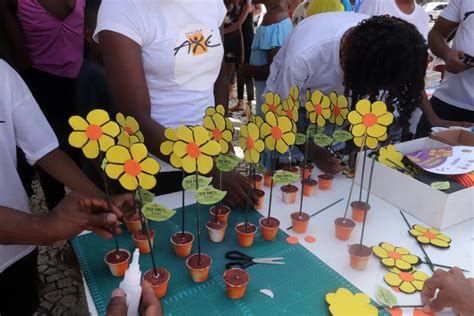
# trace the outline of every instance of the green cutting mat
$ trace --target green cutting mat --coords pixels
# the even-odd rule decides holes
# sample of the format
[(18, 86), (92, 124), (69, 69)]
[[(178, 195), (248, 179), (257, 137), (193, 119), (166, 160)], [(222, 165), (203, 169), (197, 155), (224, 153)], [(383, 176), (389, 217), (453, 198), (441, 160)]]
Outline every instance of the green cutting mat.
[[(180, 229), (181, 209), (178, 209), (176, 214), (170, 221), (159, 223), (151, 223), (157, 234), (155, 238), (155, 258), (158, 266), (166, 268), (171, 274), (167, 295), (162, 301), (166, 315), (280, 315), (284, 314), (297, 315), (329, 315), (325, 295), (343, 286), (354, 292), (360, 291), (301, 245), (290, 245), (284, 239), (288, 236), (280, 229), (276, 241), (263, 241), (258, 232), (254, 245), (250, 248), (238, 247), (234, 226), (244, 220), (244, 211), (236, 210), (231, 213), (225, 241), (217, 244), (209, 241), (203, 222), (209, 218), (209, 208), (201, 205), (202, 231), (202, 251), (210, 255), (213, 261), (208, 281), (202, 284), (192, 283), (185, 264), (185, 258), (179, 258), (174, 255), (169, 239), (172, 234)], [(114, 247), (113, 241), (104, 241), (92, 233), (74, 238), (72, 244), (79, 259), (80, 265), (99, 314), (104, 316), (110, 293), (119, 285), (121, 278), (112, 277), (103, 259), (104, 255)], [(239, 250), (255, 257), (284, 257), (285, 265), (253, 265), (247, 269), (251, 278), (245, 297), (239, 301), (227, 298), (222, 276), (225, 269), (225, 252), (230, 250)], [(195, 204), (185, 208), (188, 231), (195, 233)], [(129, 232), (124, 232), (119, 238), (120, 247), (128, 249), (132, 253), (135, 248)], [(150, 254), (141, 256), (140, 261), (141, 272), (144, 272), (152, 267)], [(273, 299), (260, 293), (260, 289), (270, 289), (275, 294)], [(257, 223), (260, 216), (257, 212), (251, 211), (251, 223)], [(193, 253), (197, 251), (195, 239)], [(382, 315), (388, 315), (384, 310)]]

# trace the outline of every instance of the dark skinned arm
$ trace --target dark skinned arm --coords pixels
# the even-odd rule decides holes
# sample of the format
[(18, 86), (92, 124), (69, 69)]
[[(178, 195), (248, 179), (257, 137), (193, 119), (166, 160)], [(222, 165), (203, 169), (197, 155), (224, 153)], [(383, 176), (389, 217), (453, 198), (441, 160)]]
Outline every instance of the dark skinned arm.
[(275, 56), (278, 52), (279, 48), (276, 48), (266, 51), (267, 59), (268, 63), (265, 65), (259, 65), (243, 64), (239, 69), (238, 75), (240, 80), (245, 80), (245, 78), (252, 77), (256, 80), (263, 81), (267, 80), (270, 73), (270, 66), (272, 63)]
[[(228, 110), (229, 93), (228, 86), (228, 79), (225, 74), (224, 58), (223, 57), (221, 64), (221, 68), (217, 79), (214, 85), (214, 92), (215, 104), (222, 104), (226, 110), (226, 114)], [(221, 39), (222, 43), (224, 42), (223, 35), (224, 37), (223, 30), (223, 26), (221, 26), (220, 29)]]

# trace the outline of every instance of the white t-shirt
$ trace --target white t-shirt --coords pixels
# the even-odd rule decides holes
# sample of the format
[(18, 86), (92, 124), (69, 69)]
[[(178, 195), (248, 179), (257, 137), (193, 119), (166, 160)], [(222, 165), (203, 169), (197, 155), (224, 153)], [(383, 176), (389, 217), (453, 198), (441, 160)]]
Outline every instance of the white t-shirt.
[[(0, 185), (0, 206), (24, 212), (30, 212), (27, 196), (16, 169), (17, 165), (16, 148), (17, 146), (23, 150), (29, 163), (34, 164), (45, 155), (58, 147), (58, 142), (54, 133), (27, 87), (17, 73), (4, 61), (0, 59), (0, 121), (4, 121), (0, 125), (0, 166), (1, 170)], [(34, 250), (36, 246), (14, 245), (0, 245), (0, 274), (8, 267)], [(29, 229), (27, 226), (19, 229)]]
[[(287, 98), (291, 85), (299, 86), (302, 91), (318, 89), (327, 94), (334, 92), (344, 94), (343, 79), (343, 74), (340, 64), (340, 42), (345, 32), (368, 17), (362, 14), (345, 12), (333, 12), (320, 14), (304, 19), (289, 36), (275, 57), (270, 69), (266, 92), (272, 91), (280, 95), (282, 99)], [(303, 100), (306, 93), (301, 93)]]
[[(467, 54), (474, 56), (474, 0), (451, 0), (448, 5), (442, 13), (441, 17), (453, 22), (459, 23), (455, 38), (453, 43), (452, 49), (463, 51)], [(474, 67), (461, 73), (455, 74), (447, 72), (439, 88), (434, 92), (434, 96), (447, 103), (453, 106), (467, 110), (474, 111)]]
[(388, 15), (400, 18), (416, 26), (418, 30), (423, 36), (426, 40), (428, 35), (429, 29), (429, 16), (421, 6), (415, 3), (415, 10), (411, 14), (407, 14), (400, 10), (397, 5), (395, 0), (364, 0), (358, 11), (360, 13), (366, 14), (370, 16), (383, 15)]

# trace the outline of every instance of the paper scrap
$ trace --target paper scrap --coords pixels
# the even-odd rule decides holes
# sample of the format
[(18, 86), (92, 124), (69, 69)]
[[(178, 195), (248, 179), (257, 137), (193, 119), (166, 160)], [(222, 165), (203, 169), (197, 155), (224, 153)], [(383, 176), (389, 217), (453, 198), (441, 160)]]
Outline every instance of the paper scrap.
[(260, 292), (261, 293), (271, 298), (274, 298), (274, 294), (271, 290), (267, 289), (261, 289)]
[(212, 188), (202, 188), (197, 191), (196, 196), (197, 201), (201, 204), (207, 205), (211, 205), (215, 204), (219, 202), (225, 197), (227, 193), (226, 191), (222, 191)]
[(175, 210), (172, 210), (160, 204), (148, 203), (143, 206), (142, 211), (143, 215), (148, 219), (152, 221), (162, 222), (167, 220), (174, 216), (176, 212)]
[(432, 187), (439, 190), (446, 190), (450, 189), (450, 182), (448, 181), (444, 181), (446, 182), (435, 182), (431, 183), (431, 187)]

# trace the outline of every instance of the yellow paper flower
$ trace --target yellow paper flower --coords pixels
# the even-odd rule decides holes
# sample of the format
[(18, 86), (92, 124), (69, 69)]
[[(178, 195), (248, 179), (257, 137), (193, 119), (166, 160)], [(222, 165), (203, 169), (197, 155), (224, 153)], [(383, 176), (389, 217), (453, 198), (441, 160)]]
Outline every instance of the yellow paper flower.
[(249, 122), (252, 122), (253, 118), (252, 109), (250, 104), (248, 102), (245, 106), (244, 110)]
[(214, 107), (210, 106), (211, 107), (206, 108), (205, 113), (206, 116), (211, 116), (216, 113), (218, 113), (224, 116), (226, 116), (225, 109), (223, 105), (220, 104)]
[(279, 95), (272, 92), (268, 92), (265, 97), (265, 101), (262, 105), (262, 111), (265, 115), (267, 112), (271, 112), (277, 114), (281, 111), (281, 99)]
[(418, 240), (421, 244), (431, 244), (437, 247), (442, 248), (450, 248), (451, 238), (443, 234), (437, 230), (431, 228), (427, 228), (421, 225), (413, 225), (412, 229), (409, 230), (409, 233)]
[(316, 89), (311, 95), (310, 100), (306, 103), (305, 107), (309, 115), (309, 119), (314, 125), (316, 122), (319, 127), (323, 127), (326, 125), (326, 121), (330, 118), (331, 115), (330, 102), (329, 98), (320, 91)]
[(387, 111), (387, 107), (384, 102), (378, 101), (372, 103), (368, 100), (364, 99), (357, 102), (355, 109), (348, 114), (348, 119), (351, 124), (351, 131), (354, 137), (361, 137), (366, 134), (372, 138), (377, 139), (383, 136), (387, 133), (387, 127), (392, 124), (394, 118), (393, 114)]
[(81, 148), (85, 156), (90, 159), (93, 159), (98, 157), (100, 151), (106, 152), (111, 146), (115, 145), (115, 137), (119, 134), (120, 130), (118, 124), (110, 119), (109, 115), (105, 110), (97, 109), (88, 113), (85, 119), (79, 116), (72, 116), (69, 120), (69, 125), (73, 128), (73, 132), (69, 136), (69, 141), (70, 145), (76, 148)]
[(329, 119), (329, 122), (338, 126), (342, 126), (346, 120), (349, 112), (348, 106), (348, 102), (347, 98), (343, 95), (339, 95), (339, 97), (335, 92), (331, 92), (333, 93), (330, 93), (329, 97), (331, 104), (331, 115)]
[(221, 154), (225, 154), (229, 152), (230, 147), (229, 144), (232, 140), (234, 128), (232, 122), (217, 111), (212, 115), (206, 115), (203, 120), (203, 125), (209, 132), (211, 140), (215, 141), (220, 144), (221, 150)]
[(400, 247), (394, 247), (391, 243), (382, 242), (377, 246), (371, 248), (373, 252), (380, 260), (383, 265), (390, 268), (395, 267), (402, 271), (411, 271), (414, 265), (418, 265), (422, 263), (419, 257), (415, 255), (412, 255), (408, 249)]
[(378, 310), (375, 306), (371, 305), (371, 300), (366, 294), (360, 293), (352, 294), (348, 289), (344, 288), (340, 288), (334, 293), (330, 293), (326, 295), (326, 300), (329, 305), (329, 310), (332, 316), (374, 316), (378, 315)]
[(283, 154), (290, 148), (288, 147), (295, 143), (296, 137), (292, 131), (293, 125), (292, 121), (287, 117), (279, 116), (272, 112), (268, 112), (265, 116), (265, 121), (262, 125), (260, 129), (262, 139), (265, 141), (265, 145), (268, 149), (272, 151), (276, 149), (279, 153)]
[(297, 122), (299, 117), (298, 112), (299, 112), (298, 107), (294, 101), (289, 97), (288, 99), (284, 100), (281, 110), (279, 114), (281, 116), (285, 116), (289, 118), (292, 122), (292, 132), (296, 134), (297, 132)]
[(241, 126), (240, 133), (240, 146), (244, 153), (244, 160), (249, 163), (257, 164), (260, 160), (260, 154), (264, 149), (265, 147), (263, 142), (260, 138), (260, 133), (259, 129), (255, 123), (250, 122), (247, 124)]
[(160, 171), (160, 166), (158, 162), (152, 158), (148, 157), (148, 151), (145, 145), (140, 143), (134, 144), (129, 148), (119, 145), (114, 146), (109, 149), (106, 154), (107, 164), (105, 168), (106, 175), (113, 179), (118, 179), (120, 184), (127, 190), (134, 190), (140, 187), (141, 189), (150, 190), (156, 185), (155, 175)]
[(213, 161), (212, 157), (218, 155), (221, 151), (220, 145), (217, 142), (210, 140), (209, 133), (204, 127), (200, 126), (191, 127), (187, 126), (180, 126), (177, 131), (177, 140), (173, 146), (173, 151), (181, 161), (183, 169), (188, 173), (192, 173), (197, 171), (202, 174), (206, 174), (210, 172), (213, 166)]
[(299, 100), (300, 94), (300, 88), (294, 85), (290, 87), (289, 98), (295, 103), (296, 107), (298, 107), (299, 109), (300, 104)]
[(129, 116), (125, 117), (122, 113), (117, 113), (116, 120), (120, 127), (121, 132), (118, 137), (118, 144), (124, 146), (128, 148), (133, 144), (138, 143), (144, 143), (144, 137), (142, 133), (139, 129), (139, 125), (135, 118)]
[(398, 151), (397, 150), (394, 145), (390, 145), (385, 147), (380, 148), (378, 160), (381, 163), (391, 168), (400, 168), (404, 169), (405, 167), (403, 162), (402, 161), (404, 157), (404, 155)]
[(409, 272), (403, 272), (396, 268), (391, 268), (388, 273), (384, 277), (384, 281), (389, 285), (393, 287), (398, 287), (403, 293), (411, 294), (417, 291), (421, 291), (423, 287), (424, 283), (429, 277), (426, 273), (414, 269)]
[(169, 128), (165, 130), (165, 136), (167, 140), (163, 142), (160, 146), (160, 151), (163, 155), (168, 156), (170, 156), (170, 163), (174, 168), (178, 168), (178, 169), (182, 168), (182, 166), (181, 159), (173, 152), (173, 148), (174, 144), (178, 138), (177, 136), (177, 132), (174, 128)]

